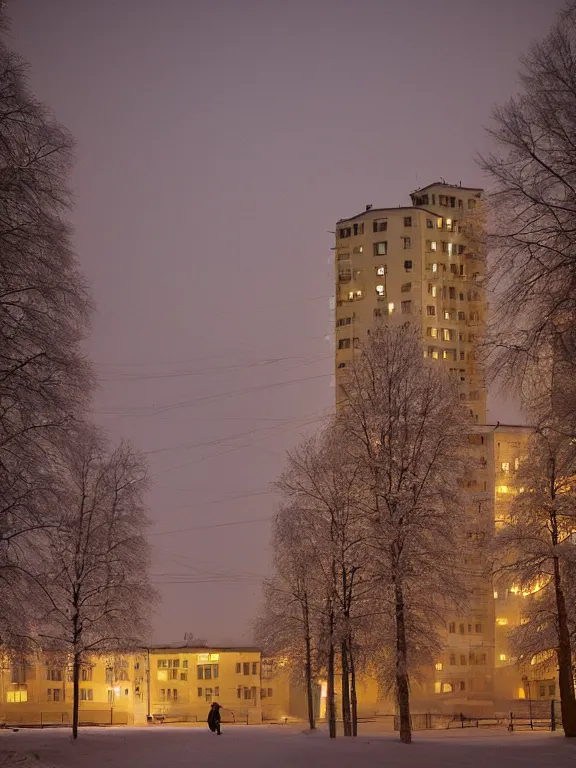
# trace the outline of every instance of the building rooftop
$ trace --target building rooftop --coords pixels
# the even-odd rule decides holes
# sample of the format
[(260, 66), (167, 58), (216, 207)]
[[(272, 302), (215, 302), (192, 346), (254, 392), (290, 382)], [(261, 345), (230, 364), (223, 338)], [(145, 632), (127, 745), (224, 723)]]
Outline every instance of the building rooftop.
[(223, 652), (260, 652), (261, 649), (253, 646), (231, 646), (209, 645), (198, 645), (196, 644), (190, 645), (185, 642), (180, 643), (175, 643), (155, 644), (147, 646), (147, 650), (152, 651), (179, 650), (183, 651), (196, 652), (216, 651)]
[(439, 186), (454, 189), (461, 189), (466, 191), (479, 192), (485, 191), (481, 188), (468, 187), (462, 186), (461, 182), (458, 184), (447, 184), (444, 180), (440, 180), (435, 182), (428, 184), (415, 190), (410, 194), (415, 194), (420, 193), (428, 189)]

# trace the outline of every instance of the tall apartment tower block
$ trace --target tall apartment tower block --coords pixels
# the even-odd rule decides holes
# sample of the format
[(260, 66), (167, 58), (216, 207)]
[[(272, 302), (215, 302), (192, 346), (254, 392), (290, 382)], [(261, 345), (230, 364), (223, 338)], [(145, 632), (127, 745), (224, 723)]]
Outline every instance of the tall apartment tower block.
[(530, 670), (518, 670), (507, 644), (507, 630), (522, 622), (523, 596), (514, 590), (499, 594), (494, 590), (485, 549), (495, 529), (505, 520), (513, 491), (513, 476), (525, 454), (530, 430), (525, 427), (487, 424), (486, 377), (476, 349), (485, 328), (487, 307), (485, 286), (486, 262), (478, 232), (482, 216), (483, 189), (446, 184), (443, 180), (412, 192), (411, 206), (391, 208), (365, 207), (364, 211), (337, 222), (335, 249), (336, 292), (335, 333), (336, 401), (340, 402), (339, 380), (344, 368), (351, 363), (376, 321), (413, 323), (422, 331), (423, 355), (445, 366), (458, 382), (461, 398), (472, 419), (469, 441), (477, 461), (466, 481), (468, 546), (461, 556), (468, 575), (471, 601), (466, 615), (447, 616), (444, 648), (427, 680), (416, 695), (424, 705), (447, 711), (490, 712), (526, 697), (526, 688), (545, 692), (544, 698), (553, 697), (554, 679), (530, 680)]

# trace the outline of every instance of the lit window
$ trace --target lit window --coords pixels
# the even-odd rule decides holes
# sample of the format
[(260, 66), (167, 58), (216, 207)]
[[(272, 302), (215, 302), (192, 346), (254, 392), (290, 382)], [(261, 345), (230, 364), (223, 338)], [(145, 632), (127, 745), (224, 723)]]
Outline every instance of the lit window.
[(493, 596), (494, 594), (494, 599), (498, 599), (498, 592), (496, 591), (494, 591)]
[(510, 470), (510, 463), (508, 462), (502, 462), (501, 467), (502, 472), (509, 472)]
[(437, 263), (433, 263), (432, 266), (432, 271), (436, 273), (438, 270), (438, 265)]
[(394, 303), (392, 302), (391, 301), (388, 305), (388, 312), (391, 313), (394, 311)]
[(450, 311), (446, 311), (448, 310), (444, 311), (444, 319), (446, 320), (450, 320)]
[(379, 266), (377, 266), (376, 271), (377, 275), (382, 276), (385, 274), (385, 267), (381, 265)]
[(439, 358), (439, 354), (437, 349), (433, 349), (432, 352), (432, 358), (436, 360)]
[(430, 331), (429, 335), (433, 338), (437, 338), (438, 334), (438, 329), (436, 328), (430, 328), (429, 331)]
[(385, 294), (385, 289), (384, 285), (377, 285), (376, 287), (376, 291), (379, 297), (380, 296), (384, 296)]
[(431, 241), (430, 248), (431, 251), (436, 252), (437, 250), (437, 242), (435, 241)]
[(452, 331), (449, 329), (443, 329), (442, 332), (442, 337), (444, 341), (448, 341), (452, 339)]
[(446, 229), (450, 231), (452, 230), (452, 220), (449, 218), (447, 218), (446, 221)]
[(442, 693), (449, 693), (453, 692), (453, 685), (450, 683), (443, 683), (442, 688)]
[(501, 653), (499, 656), (499, 660), (503, 662), (507, 660), (507, 656), (505, 653)]
[(525, 699), (526, 695), (524, 689), (525, 688), (519, 688), (518, 691), (518, 698), (521, 699)]
[(363, 246), (357, 246), (353, 248), (353, 253), (356, 254), (362, 254), (363, 252)]
[(508, 486), (504, 485), (501, 485), (496, 487), (496, 489), (498, 493), (502, 494), (506, 494), (510, 491), (509, 490)]
[(434, 690), (436, 694), (440, 694), (442, 691), (442, 684), (440, 681), (436, 681), (434, 685)]
[(441, 662), (436, 662), (435, 667), (436, 671), (442, 671), (443, 669), (443, 663)]
[(508, 619), (506, 618), (497, 618), (496, 620), (496, 624), (499, 626), (504, 626), (508, 625)]
[(7, 703), (23, 703), (27, 702), (27, 690), (18, 690), (14, 691), (7, 691)]
[(167, 681), (168, 679), (168, 670), (158, 670), (157, 675), (157, 679), (160, 681)]
[(453, 245), (450, 241), (447, 245), (447, 251), (450, 256), (453, 254)]
[(432, 297), (437, 297), (437, 292), (438, 290), (436, 285), (432, 286), (431, 293)]
[(515, 470), (519, 470), (520, 460), (519, 458), (515, 458), (514, 463)]
[(441, 217), (440, 216), (437, 220), (437, 227), (440, 229), (442, 229), (443, 225), (443, 218)]

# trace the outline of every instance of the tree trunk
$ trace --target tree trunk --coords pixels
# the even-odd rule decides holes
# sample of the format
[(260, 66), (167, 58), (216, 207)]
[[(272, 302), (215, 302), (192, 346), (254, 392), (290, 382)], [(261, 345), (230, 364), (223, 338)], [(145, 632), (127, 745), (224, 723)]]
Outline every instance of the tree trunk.
[(558, 641), (557, 655), (559, 674), (559, 682), (562, 724), (566, 737), (576, 737), (576, 702), (573, 676), (571, 643), (567, 612), (564, 593), (562, 586), (560, 568), (558, 557), (554, 555), (554, 580), (557, 615)]
[(344, 736), (351, 737), (352, 733), (350, 703), (350, 685), (348, 659), (348, 648), (346, 638), (341, 641), (341, 667), (342, 671), (341, 680), (342, 702), (342, 713)]
[(335, 687), (334, 683), (335, 671), (335, 651), (333, 642), (331, 638), (330, 643), (328, 657), (328, 669), (327, 692), (327, 714), (329, 729), (329, 734), (330, 738), (336, 738), (336, 721), (335, 698)]
[(73, 718), (72, 727), (73, 739), (77, 739), (78, 735), (79, 715), (79, 682), (80, 674), (81, 654), (75, 649), (73, 659)]
[(314, 730), (316, 726), (315, 721), (314, 702), (312, 682), (312, 662), (311, 643), (309, 617), (309, 610), (307, 598), (304, 603), (305, 640), (306, 650), (306, 665), (305, 669), (306, 681), (307, 699), (308, 717), (310, 729)]
[(348, 648), (350, 660), (351, 695), (352, 734), (356, 738), (358, 731), (357, 693), (356, 688), (356, 672), (353, 648), (351, 639), (349, 636), (348, 643)]
[(400, 723), (400, 740), (405, 743), (411, 743), (411, 728), (407, 660), (407, 648), (405, 618), (405, 611), (402, 588), (396, 582), (395, 589), (396, 647), (396, 681), (397, 699)]

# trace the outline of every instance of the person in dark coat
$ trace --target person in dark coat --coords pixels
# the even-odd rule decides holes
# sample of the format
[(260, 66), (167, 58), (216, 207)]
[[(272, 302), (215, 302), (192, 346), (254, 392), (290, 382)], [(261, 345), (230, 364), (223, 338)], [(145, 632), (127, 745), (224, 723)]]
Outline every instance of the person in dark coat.
[(213, 702), (211, 706), (208, 716), (207, 721), (209, 728), (212, 732), (215, 732), (219, 735), (221, 735), (221, 723), (220, 706), (217, 702)]

